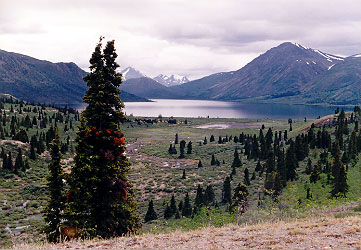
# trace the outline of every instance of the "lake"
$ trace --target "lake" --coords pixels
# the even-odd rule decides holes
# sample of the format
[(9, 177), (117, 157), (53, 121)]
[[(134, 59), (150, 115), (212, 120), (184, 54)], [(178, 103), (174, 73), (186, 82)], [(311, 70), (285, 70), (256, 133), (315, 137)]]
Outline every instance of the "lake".
[[(310, 119), (334, 113), (336, 107), (325, 106), (303, 105), (271, 104), (248, 103), (217, 101), (195, 100), (184, 100), (162, 99), (154, 99), (153, 102), (125, 102), (125, 111), (127, 115), (154, 117), (156, 117), (161, 114), (164, 117), (205, 117), (209, 116), (211, 118), (266, 118), (273, 119), (302, 118), (306, 117)], [(352, 106), (344, 109), (346, 110), (353, 110)], [(80, 110), (85, 107), (83, 106), (85, 105), (76, 107)]]

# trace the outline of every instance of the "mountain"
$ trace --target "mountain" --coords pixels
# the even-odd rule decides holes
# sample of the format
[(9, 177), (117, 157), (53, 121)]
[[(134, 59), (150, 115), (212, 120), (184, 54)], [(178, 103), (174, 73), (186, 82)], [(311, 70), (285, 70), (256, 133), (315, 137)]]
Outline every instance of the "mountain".
[(219, 73), (186, 83), (180, 86), (172, 87), (175, 91), (182, 93), (191, 98), (223, 100), (242, 100), (252, 98), (274, 98), (284, 96), (291, 96), (300, 94), (304, 86), (315, 79), (319, 75), (327, 71), (329, 67), (343, 61), (344, 58), (332, 55), (313, 49), (304, 47), (296, 43), (287, 42), (269, 50), (252, 61), (242, 68), (236, 71)]
[(161, 74), (157, 76), (152, 79), (158, 82), (167, 87), (175, 86), (183, 84), (189, 82), (189, 79), (185, 76), (173, 75), (169, 76)]
[(170, 98), (171, 99), (176, 98), (180, 98), (184, 97), (180, 95), (175, 93), (168, 88), (157, 82), (152, 79), (146, 77), (142, 77), (140, 78), (134, 78), (127, 80), (122, 84), (120, 88), (123, 90), (141, 97), (145, 98), (162, 99), (166, 99)]
[(355, 105), (360, 104), (361, 100), (361, 56), (353, 56), (346, 58), (342, 63), (338, 63), (331, 67), (325, 72), (306, 85), (302, 94), (303, 98), (307, 100), (308, 103), (326, 103), (338, 105), (343, 105), (350, 104)]
[[(82, 78), (88, 73), (80, 69), (75, 63), (52, 63), (48, 61), (35, 59), (31, 57), (16, 53), (0, 50), (0, 93), (10, 94), (20, 99), (33, 102), (40, 103), (69, 104), (76, 104), (81, 102), (87, 88), (86, 84)], [(128, 93), (124, 91), (121, 95), (123, 101), (147, 101), (144, 99)]]
[(121, 75), (122, 73), (122, 80), (124, 81), (135, 78), (148, 77), (139, 71), (131, 67), (128, 67), (120, 71)]

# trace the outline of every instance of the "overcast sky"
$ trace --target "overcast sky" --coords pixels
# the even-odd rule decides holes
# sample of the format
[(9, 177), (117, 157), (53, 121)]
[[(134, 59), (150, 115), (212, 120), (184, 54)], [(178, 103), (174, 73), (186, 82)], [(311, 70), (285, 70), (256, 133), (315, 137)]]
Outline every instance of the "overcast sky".
[(0, 49), (25, 54), (36, 58), (57, 62), (74, 62), (84, 69), (89, 66), (88, 61), (100, 35), (104, 35), (106, 40), (115, 39), (119, 65), (123, 68), (129, 65), (152, 77), (161, 73), (185, 75), (192, 79), (218, 72), (237, 70), (265, 51), (285, 41), (297, 42), (305, 46), (319, 49), (328, 53), (347, 56), (361, 52), (361, 0), (188, 0), (18, 0), (0, 0)]

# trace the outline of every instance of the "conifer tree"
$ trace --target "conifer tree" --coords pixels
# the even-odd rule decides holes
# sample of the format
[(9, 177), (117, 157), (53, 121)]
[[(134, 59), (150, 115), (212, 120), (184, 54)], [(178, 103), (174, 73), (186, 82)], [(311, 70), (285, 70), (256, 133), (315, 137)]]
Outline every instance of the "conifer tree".
[(234, 154), (234, 158), (232, 163), (232, 167), (237, 168), (241, 167), (241, 162), (238, 151), (239, 150), (235, 149)]
[(199, 160), (198, 164), (198, 168), (204, 167), (203, 166), (201, 160)]
[(247, 187), (248, 186), (250, 185), (249, 172), (248, 168), (245, 168), (244, 173), (244, 183)]
[(192, 154), (192, 143), (190, 140), (189, 143), (187, 145), (187, 154)]
[(51, 148), (50, 152), (51, 156), (51, 161), (48, 166), (49, 172), (47, 179), (47, 183), (49, 191), (49, 197), (48, 202), (46, 206), (43, 211), (45, 219), (46, 225), (43, 231), (46, 233), (48, 241), (52, 242), (56, 242), (60, 240), (60, 228), (62, 219), (64, 219), (63, 212), (65, 207), (64, 188), (63, 180), (64, 176), (60, 162), (61, 161), (60, 146), (59, 137), (57, 131), (55, 137), (51, 144)]
[(166, 207), (164, 213), (164, 219), (170, 219), (173, 215), (173, 214), (169, 205), (170, 204), (166, 204)]
[(216, 160), (214, 154), (212, 154), (211, 163), (212, 167), (214, 165), (216, 165)]
[(215, 195), (212, 185), (208, 185), (206, 189), (204, 195), (205, 197), (204, 201), (205, 199), (205, 204), (208, 205), (214, 202), (215, 200)]
[(16, 174), (18, 174), (18, 171), (23, 169), (24, 168), (24, 164), (22, 156), (22, 151), (20, 147), (18, 150), (18, 154), (15, 161), (14, 172)]
[(125, 136), (119, 129), (120, 124), (126, 120), (122, 110), (124, 106), (119, 97), (120, 92), (119, 87), (122, 81), (121, 74), (116, 72), (118, 65), (115, 61), (117, 57), (114, 46), (114, 41), (109, 41), (103, 50), (101, 38), (95, 49), (90, 60), (90, 73), (84, 78), (89, 88), (82, 100), (89, 105), (82, 113), (81, 122), (76, 140), (78, 144), (76, 150), (75, 164), (69, 177), (69, 184), (67, 218), (67, 223), (78, 228), (80, 232), (89, 236), (98, 235), (102, 237), (109, 237), (137, 231), (142, 224), (135, 212), (137, 207), (134, 198), (134, 191), (126, 176), (131, 164), (124, 155), (125, 147)]
[(158, 217), (154, 209), (154, 206), (153, 201), (152, 199), (149, 203), (148, 208), (144, 221), (147, 222), (154, 220), (156, 220)]
[(170, 203), (170, 207), (172, 215), (175, 215), (178, 210), (177, 207), (174, 195), (172, 195)]
[[(333, 176), (332, 183), (332, 188), (331, 193), (332, 197), (341, 196), (346, 196), (349, 187), (347, 183), (347, 174), (345, 170), (344, 166), (341, 160), (340, 159), (340, 153), (338, 148), (336, 148), (336, 150), (334, 160), (332, 167), (332, 178)], [(341, 113), (342, 115), (342, 110)]]
[(232, 199), (232, 203), (230, 207), (230, 212), (234, 211), (237, 206), (240, 210), (240, 214), (244, 213), (248, 205), (248, 201), (247, 198), (249, 193), (245, 184), (241, 183), (240, 182), (234, 190), (234, 193)]
[(175, 138), (175, 144), (178, 144), (178, 139), (179, 141), (178, 137), (178, 133), (176, 133)]
[(180, 143), (180, 154), (179, 158), (183, 158), (186, 156), (184, 155), (185, 149), (184, 151), (186, 144), (186, 143), (183, 139)]
[(184, 168), (183, 170), (182, 179), (186, 179), (186, 172)]
[(215, 141), (214, 135), (211, 135), (210, 139), (210, 143), (211, 142)]
[(226, 177), (223, 184), (222, 197), (222, 203), (230, 203), (231, 201), (231, 184), (230, 180), (231, 181), (230, 177)]
[(194, 203), (195, 207), (201, 208), (204, 204), (204, 198), (203, 189), (200, 185), (199, 183), (198, 185), (196, 195), (195, 201)]
[(208, 143), (207, 138), (205, 136), (203, 143), (205, 145)]
[(185, 197), (183, 206), (182, 211), (182, 216), (189, 217), (192, 215), (192, 207), (190, 201), (189, 194), (187, 193)]

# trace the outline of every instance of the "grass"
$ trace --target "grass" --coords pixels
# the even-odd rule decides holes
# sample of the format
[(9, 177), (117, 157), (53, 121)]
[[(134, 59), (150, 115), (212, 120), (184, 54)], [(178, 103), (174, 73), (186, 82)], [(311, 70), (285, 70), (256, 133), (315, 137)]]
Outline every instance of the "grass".
[(179, 230), (171, 232), (157, 234), (151, 233), (114, 238), (106, 240), (99, 239), (71, 241), (58, 244), (47, 244), (39, 243), (35, 244), (15, 245), (14, 248), (21, 249), (49, 249), (70, 248), (85, 249), (89, 248), (126, 249), (245, 249), (310, 249), (314, 248), (321, 249), (325, 248), (340, 249), (359, 249), (361, 245), (360, 239), (361, 235), (361, 216), (354, 215), (342, 217), (337, 217), (330, 214), (313, 216), (302, 220), (295, 219), (287, 221), (280, 220), (274, 221), (262, 222), (249, 225), (239, 225), (230, 224), (217, 228), (212, 226), (208, 226), (198, 229), (190, 231), (185, 231)]

